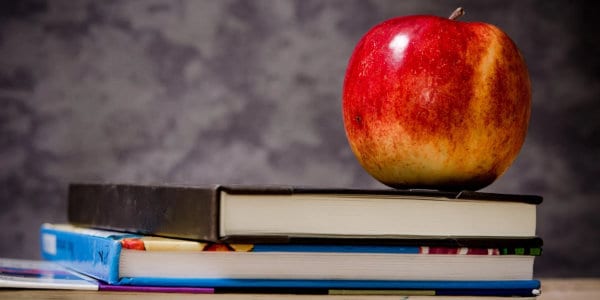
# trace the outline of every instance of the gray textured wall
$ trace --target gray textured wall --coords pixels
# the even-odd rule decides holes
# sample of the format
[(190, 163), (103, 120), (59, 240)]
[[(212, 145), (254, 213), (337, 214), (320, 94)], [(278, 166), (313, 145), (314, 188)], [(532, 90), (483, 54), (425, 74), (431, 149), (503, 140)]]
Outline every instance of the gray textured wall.
[(0, 1), (0, 256), (37, 258), (38, 252), (37, 231), (40, 223), (65, 221), (66, 184), (71, 181), (101, 180), (134, 182), (209, 183), (271, 183), (350, 187), (383, 187), (361, 169), (348, 148), (341, 119), (341, 88), (347, 60), (357, 40), (373, 25), (390, 17), (412, 14), (433, 14), (447, 16), (459, 3), (468, 10), (464, 19), (490, 22), (504, 29), (524, 52), (533, 81), (533, 112), (528, 138), (517, 161), (503, 177), (484, 191), (541, 194), (546, 199), (539, 209), (538, 233), (545, 239), (545, 253), (536, 263), (536, 276), (600, 276), (599, 198), (600, 102), (598, 34), (595, 8), (583, 2), (525, 1), (247, 1)]

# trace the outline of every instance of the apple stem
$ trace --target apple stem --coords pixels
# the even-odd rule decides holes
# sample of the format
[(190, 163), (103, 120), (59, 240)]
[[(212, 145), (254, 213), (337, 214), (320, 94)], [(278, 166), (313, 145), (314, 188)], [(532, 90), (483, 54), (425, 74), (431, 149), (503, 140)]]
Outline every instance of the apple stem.
[(465, 14), (465, 10), (461, 7), (456, 8), (453, 12), (449, 17), (450, 20), (455, 20), (459, 18)]

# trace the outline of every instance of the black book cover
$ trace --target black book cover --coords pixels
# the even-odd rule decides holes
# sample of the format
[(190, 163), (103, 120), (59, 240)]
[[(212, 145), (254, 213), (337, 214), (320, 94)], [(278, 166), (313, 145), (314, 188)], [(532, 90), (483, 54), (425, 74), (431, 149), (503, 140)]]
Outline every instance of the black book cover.
[(378, 190), (273, 186), (214, 185), (198, 186), (122, 184), (102, 183), (71, 183), (68, 189), (68, 222), (74, 225), (134, 233), (213, 242), (250, 243), (324, 243), (328, 240), (340, 244), (377, 244), (420, 245), (426, 244), (453, 247), (541, 247), (542, 241), (538, 238), (456, 238), (452, 237), (428, 238), (403, 238), (380, 236), (375, 238), (339, 237), (334, 238), (274, 236), (233, 236), (223, 237), (219, 236), (219, 198), (222, 191), (232, 194), (253, 194), (265, 195), (272, 194), (287, 195), (302, 194), (337, 195), (341, 194), (362, 195), (394, 195), (474, 200), (505, 201), (521, 202), (536, 205), (542, 203), (542, 197), (533, 195), (496, 194), (466, 191), (454, 192), (423, 190), (406, 190), (384, 189)]

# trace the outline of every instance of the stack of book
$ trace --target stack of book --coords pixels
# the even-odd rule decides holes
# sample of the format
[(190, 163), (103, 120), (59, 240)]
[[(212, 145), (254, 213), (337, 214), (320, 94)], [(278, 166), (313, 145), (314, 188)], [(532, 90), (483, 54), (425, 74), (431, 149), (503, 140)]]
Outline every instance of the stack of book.
[(101, 281), (101, 289), (116, 290), (134, 287), (188, 289), (192, 291), (220, 293), (253, 293), (379, 295), (480, 296), (491, 298), (509, 296), (533, 298), (539, 294), (540, 282), (533, 278), (534, 258), (541, 254), (542, 240), (535, 235), (536, 207), (542, 200), (540, 196), (415, 190), (391, 190), (327, 189), (272, 186), (195, 186), (108, 184), (70, 184), (68, 200), (68, 224), (44, 224), (41, 229), (42, 258)]

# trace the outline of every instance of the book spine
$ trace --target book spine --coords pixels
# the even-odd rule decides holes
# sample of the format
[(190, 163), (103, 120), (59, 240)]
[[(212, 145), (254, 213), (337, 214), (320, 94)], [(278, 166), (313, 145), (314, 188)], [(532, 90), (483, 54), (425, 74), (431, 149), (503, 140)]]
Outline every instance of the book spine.
[(82, 232), (66, 229), (58, 228), (48, 224), (43, 224), (41, 230), (41, 252), (42, 258), (49, 261), (53, 261), (73, 270), (106, 282), (113, 285), (119, 281), (119, 262), (121, 247), (119, 240), (104, 236), (97, 236)]
[(149, 186), (118, 184), (95, 184), (75, 183), (69, 185), (68, 202), (68, 211), (67, 215), (69, 223), (81, 226), (91, 227), (142, 234), (158, 234), (168, 237), (208, 241), (219, 241), (218, 228), (218, 194), (216, 186), (200, 188), (165, 186)]

